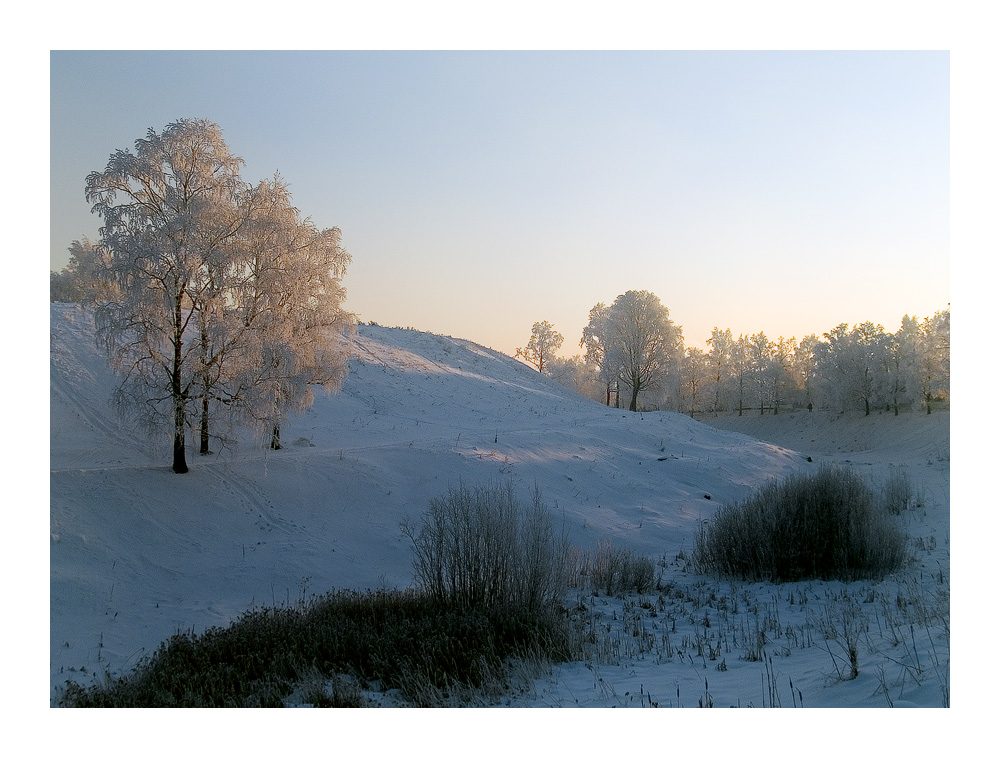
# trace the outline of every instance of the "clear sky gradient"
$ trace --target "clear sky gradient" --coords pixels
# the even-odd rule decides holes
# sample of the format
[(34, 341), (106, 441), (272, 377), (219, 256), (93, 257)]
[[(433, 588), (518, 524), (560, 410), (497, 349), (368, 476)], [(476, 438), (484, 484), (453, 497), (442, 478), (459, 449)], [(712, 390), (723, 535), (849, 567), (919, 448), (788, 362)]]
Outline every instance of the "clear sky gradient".
[(243, 177), (252, 183), (278, 172), (289, 182), (296, 205), (320, 227), (338, 226), (353, 260), (345, 280), (349, 309), (368, 320), (467, 338), (510, 354), (528, 342), (533, 322), (548, 320), (566, 337), (562, 355), (575, 355), (591, 307), (633, 288), (655, 292), (683, 328), (686, 345), (704, 347), (713, 327), (784, 338), (828, 331), (838, 324), (873, 320), (894, 331), (904, 314), (927, 316), (949, 304), (949, 56), (948, 52), (55, 52), (51, 53), (51, 269), (63, 268), (73, 239), (97, 239), (100, 221), (83, 198), (86, 174), (104, 168), (111, 153), (181, 117), (205, 117), (219, 124), (232, 151), (246, 160)]

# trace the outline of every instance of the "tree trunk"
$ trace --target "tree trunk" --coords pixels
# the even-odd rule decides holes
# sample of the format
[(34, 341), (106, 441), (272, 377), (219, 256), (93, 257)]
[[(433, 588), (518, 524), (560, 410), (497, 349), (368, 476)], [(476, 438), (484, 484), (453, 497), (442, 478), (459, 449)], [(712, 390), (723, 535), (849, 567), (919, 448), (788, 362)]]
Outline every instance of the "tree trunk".
[(174, 323), (173, 362), (171, 376), (171, 391), (174, 409), (173, 471), (180, 474), (189, 472), (185, 457), (185, 400), (181, 386), (182, 344), (182, 323), (181, 302), (179, 298), (175, 302)]
[(200, 455), (209, 455), (211, 451), (209, 449), (209, 403), (206, 395), (202, 400), (202, 415), (200, 429)]
[(272, 431), (272, 436), (270, 445), (270, 449), (277, 450), (281, 449), (280, 438), (280, 427), (278, 424), (274, 424)]
[(188, 468), (185, 457), (185, 416), (183, 399), (180, 392), (179, 372), (176, 372), (172, 382), (174, 390), (174, 418), (173, 463), (172, 468), (175, 473), (188, 473)]
[(633, 384), (632, 391), (631, 399), (630, 403), (629, 410), (634, 412), (637, 411), (637, 399), (639, 392), (639, 388), (638, 384)]
[(200, 323), (201, 364), (200, 368), (202, 373), (202, 411), (200, 429), (200, 455), (210, 455), (209, 444), (209, 399), (210, 383), (207, 371), (209, 360), (209, 342), (205, 311), (199, 311)]

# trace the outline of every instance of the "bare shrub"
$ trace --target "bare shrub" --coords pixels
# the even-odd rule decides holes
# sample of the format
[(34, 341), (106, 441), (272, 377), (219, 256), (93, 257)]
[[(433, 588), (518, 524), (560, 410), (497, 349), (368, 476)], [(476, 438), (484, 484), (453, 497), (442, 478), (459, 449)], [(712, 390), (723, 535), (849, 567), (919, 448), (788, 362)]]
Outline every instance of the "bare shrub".
[(816, 474), (791, 477), (783, 482), (770, 481), (742, 504), (722, 506), (712, 521), (695, 536), (694, 562), (700, 571), (755, 581), (796, 581), (806, 579), (838, 579), (846, 581), (883, 577), (901, 566), (905, 558), (906, 537), (893, 523), (870, 489), (859, 476), (848, 469), (824, 466)]
[(915, 491), (911, 480), (907, 472), (900, 468), (893, 468), (888, 477), (883, 489), (884, 501), (889, 512), (897, 515), (908, 509), (915, 500)]
[(442, 602), (464, 608), (483, 607), (509, 607), (528, 612), (538, 611), (554, 602), (568, 586), (568, 542), (564, 535), (555, 534), (549, 513), (536, 488), (531, 506), (523, 506), (516, 497), (511, 483), (483, 485), (472, 489), (464, 484), (449, 490), (446, 496), (433, 499), (418, 526), (405, 521), (401, 527), (413, 544), (415, 577), (417, 586)]

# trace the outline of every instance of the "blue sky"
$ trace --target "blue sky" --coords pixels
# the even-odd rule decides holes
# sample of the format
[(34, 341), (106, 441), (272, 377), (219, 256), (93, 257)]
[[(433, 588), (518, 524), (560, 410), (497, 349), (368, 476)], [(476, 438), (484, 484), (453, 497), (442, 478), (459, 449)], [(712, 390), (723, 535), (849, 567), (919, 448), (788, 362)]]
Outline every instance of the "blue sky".
[(349, 308), (367, 320), (465, 337), (508, 353), (527, 343), (534, 321), (549, 320), (566, 338), (562, 354), (575, 354), (590, 308), (630, 289), (650, 289), (668, 306), (688, 345), (702, 347), (714, 327), (786, 337), (825, 332), (842, 322), (877, 321), (894, 331), (904, 313), (929, 316), (949, 303), (949, 53), (945, 52), (130, 52), (55, 52), (51, 53), (51, 268), (62, 268), (73, 239), (97, 236), (100, 222), (82, 197), (86, 173), (103, 168), (112, 152), (180, 117), (204, 117), (219, 123), (232, 151), (246, 160), (243, 177), (251, 183), (281, 171), (299, 208), (321, 227), (338, 225), (353, 260), (346, 279)]

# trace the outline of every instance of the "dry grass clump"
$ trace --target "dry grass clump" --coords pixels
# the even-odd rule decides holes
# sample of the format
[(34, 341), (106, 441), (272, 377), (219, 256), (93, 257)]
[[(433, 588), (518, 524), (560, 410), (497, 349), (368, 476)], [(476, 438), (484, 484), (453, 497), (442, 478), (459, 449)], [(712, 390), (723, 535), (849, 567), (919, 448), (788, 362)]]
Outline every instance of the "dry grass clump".
[(893, 468), (884, 485), (883, 492), (886, 506), (891, 513), (897, 515), (908, 509), (916, 500), (914, 486), (908, 474), (902, 468)]
[(619, 595), (631, 593), (645, 594), (654, 591), (657, 586), (656, 566), (653, 560), (647, 556), (638, 555), (626, 549), (613, 547), (609, 542), (599, 544), (593, 554), (588, 553), (581, 556), (578, 573), (586, 577), (590, 586), (595, 592), (602, 591), (609, 595)]
[(783, 482), (769, 482), (742, 504), (723, 506), (695, 538), (694, 563), (703, 572), (755, 581), (783, 582), (810, 579), (833, 579), (847, 581), (883, 577), (901, 567), (905, 558), (906, 536), (894, 524), (884, 504), (877, 502), (873, 492), (858, 475), (848, 469), (824, 466), (816, 474), (791, 477)]

